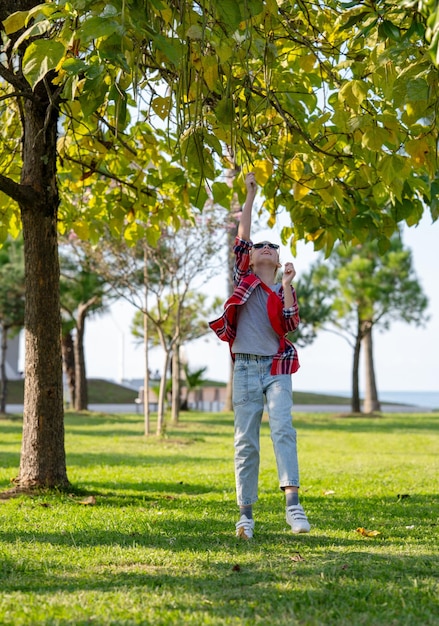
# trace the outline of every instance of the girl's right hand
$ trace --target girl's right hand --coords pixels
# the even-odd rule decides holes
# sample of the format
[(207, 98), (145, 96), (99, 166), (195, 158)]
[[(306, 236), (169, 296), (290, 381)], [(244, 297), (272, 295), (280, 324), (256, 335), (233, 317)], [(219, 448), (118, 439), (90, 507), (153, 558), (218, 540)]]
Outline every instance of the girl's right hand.
[(255, 176), (254, 172), (249, 172), (246, 176), (245, 182), (246, 184), (247, 192), (256, 193), (257, 187), (256, 179)]

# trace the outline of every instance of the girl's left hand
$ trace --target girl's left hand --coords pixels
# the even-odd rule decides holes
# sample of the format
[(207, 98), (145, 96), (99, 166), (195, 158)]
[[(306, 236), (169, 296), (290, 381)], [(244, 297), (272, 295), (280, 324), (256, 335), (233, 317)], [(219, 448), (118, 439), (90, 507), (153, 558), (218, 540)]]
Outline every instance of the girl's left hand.
[(289, 262), (285, 264), (284, 268), (284, 272), (282, 278), (282, 283), (284, 287), (290, 285), (296, 274), (296, 271), (292, 262)]

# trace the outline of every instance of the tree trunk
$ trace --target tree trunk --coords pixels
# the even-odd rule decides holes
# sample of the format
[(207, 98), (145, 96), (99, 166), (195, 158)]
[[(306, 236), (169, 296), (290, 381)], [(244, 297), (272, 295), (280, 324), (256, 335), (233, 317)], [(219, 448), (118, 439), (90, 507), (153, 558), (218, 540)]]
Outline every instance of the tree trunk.
[(47, 91), (51, 86), (48, 80), (37, 85), (32, 98), (24, 99), (24, 134), (21, 185), (32, 189), (32, 200), (28, 203), (21, 201), (20, 205), (24, 242), (25, 270), (25, 377), (22, 445), (19, 475), (16, 481), (21, 488), (40, 487), (64, 487), (68, 486), (64, 442), (64, 426), (60, 308), (59, 293), (59, 269), (57, 223), (59, 201), (56, 177), (56, 145), (58, 116), (56, 107), (52, 106)]
[(159, 436), (163, 435), (165, 431), (165, 418), (166, 396), (166, 391), (167, 375), (169, 367), (170, 356), (169, 351), (165, 351), (165, 356), (160, 386), (158, 402), (158, 408), (157, 423), (156, 434)]
[(172, 424), (174, 425), (178, 424), (181, 401), (181, 395), (180, 372), (181, 367), (180, 360), (180, 347), (178, 341), (174, 346), (172, 358), (172, 396), (171, 419)]
[(2, 324), (0, 331), (1, 346), (0, 353), (1, 351), (0, 366), (0, 414), (6, 414), (7, 387), (6, 365), (7, 347), (7, 328)]
[(71, 332), (70, 331), (62, 336), (62, 345), (63, 365), (64, 373), (66, 377), (68, 390), (69, 390), (69, 404), (71, 408), (75, 408), (75, 366), (74, 343)]
[(353, 358), (352, 377), (352, 388), (351, 409), (353, 413), (361, 413), (361, 406), (359, 390), (359, 367), (360, 361), (361, 339), (361, 332), (360, 325), (358, 325), (357, 335), (355, 342)]
[(365, 380), (365, 391), (364, 412), (366, 413), (381, 412), (381, 406), (378, 397), (375, 375), (374, 368), (373, 352), (372, 329), (372, 324), (368, 322), (363, 327), (364, 329), (362, 342), (364, 346)]
[[(235, 193), (231, 202), (231, 214), (230, 212), (232, 222), (228, 224), (227, 237), (228, 262), (227, 287), (227, 293), (228, 297), (231, 296), (234, 290), (234, 274), (235, 256), (233, 252), (234, 243), (237, 235), (241, 208), (237, 195)], [(230, 358), (229, 376), (226, 391), (224, 411), (233, 411), (233, 362)], [(232, 186), (233, 180), (238, 173), (238, 170), (231, 170), (231, 175), (229, 178), (229, 185)]]
[(144, 271), (143, 275), (144, 279), (144, 305), (143, 320), (144, 342), (144, 364), (145, 368), (144, 375), (144, 435), (149, 437), (150, 431), (150, 417), (149, 394), (150, 381), (149, 366), (148, 330), (148, 318), (147, 314), (148, 300), (148, 248), (145, 241), (144, 250)]
[(75, 410), (79, 411), (88, 410), (88, 394), (86, 373), (84, 349), (85, 322), (88, 309), (88, 305), (80, 305), (78, 309), (76, 330), (76, 334), (74, 343), (75, 357)]

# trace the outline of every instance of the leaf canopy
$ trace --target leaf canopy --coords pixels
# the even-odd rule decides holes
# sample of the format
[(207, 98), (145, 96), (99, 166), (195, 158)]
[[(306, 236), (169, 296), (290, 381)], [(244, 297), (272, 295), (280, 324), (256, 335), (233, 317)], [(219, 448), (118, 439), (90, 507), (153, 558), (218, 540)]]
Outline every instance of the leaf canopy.
[[(3, 23), (5, 37), (11, 39), (16, 56), (24, 49), (21, 69), (33, 92), (41, 81), (52, 80), (61, 89), (64, 126), (59, 141), (59, 176), (63, 195), (61, 231), (73, 228), (81, 236), (98, 241), (103, 220), (118, 235), (133, 241), (147, 233), (150, 242), (158, 239), (160, 223), (177, 223), (195, 210), (201, 210), (207, 198), (206, 183), (215, 190), (215, 200), (228, 207), (233, 190), (243, 197), (243, 180), (238, 176), (228, 194), (218, 185), (224, 169), (254, 169), (264, 198), (268, 225), (275, 224), (279, 212), (287, 212), (292, 223), (283, 232), (284, 241), (309, 240), (328, 255), (337, 239), (358, 243), (375, 238), (384, 253), (399, 222), (416, 225), (427, 207), (434, 221), (438, 216), (437, 122), (439, 17), (436, 3), (392, 0), (311, 3), (306, 1), (248, 0), (243, 3), (220, 0), (189, 1), (93, 0), (59, 0), (10, 15)], [(8, 98), (0, 103), (2, 120), (13, 105)], [(12, 97), (14, 86), (1, 87)], [(3, 219), (12, 228), (12, 219)]]

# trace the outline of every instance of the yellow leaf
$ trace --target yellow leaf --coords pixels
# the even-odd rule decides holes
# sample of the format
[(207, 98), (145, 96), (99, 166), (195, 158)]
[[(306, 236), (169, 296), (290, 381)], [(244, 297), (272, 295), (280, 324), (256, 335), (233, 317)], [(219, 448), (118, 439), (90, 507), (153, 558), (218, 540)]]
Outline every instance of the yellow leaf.
[(207, 85), (212, 92), (215, 88), (218, 80), (218, 67), (217, 62), (215, 57), (211, 56), (203, 57), (203, 63), (202, 63), (204, 71), (203, 75)]
[(255, 175), (256, 180), (259, 185), (264, 186), (268, 181), (272, 174), (273, 170), (273, 166), (271, 161), (265, 160), (258, 160), (254, 162), (252, 169)]
[(87, 505), (94, 506), (96, 503), (96, 499), (94, 495), (88, 497), (83, 500), (79, 501), (78, 503), (82, 505)]
[(425, 163), (426, 158), (427, 158), (430, 151), (430, 147), (425, 139), (416, 139), (414, 140), (410, 140), (406, 142), (405, 147), (406, 150), (415, 164), (421, 165)]
[(73, 231), (77, 234), (80, 239), (85, 241), (89, 239), (89, 233), (90, 235), (89, 227), (87, 223), (83, 221), (77, 221), (73, 226)]
[(324, 233), (324, 229), (318, 229), (312, 233), (308, 233), (306, 236), (307, 241), (315, 241)]
[(163, 120), (164, 120), (168, 117), (171, 104), (170, 98), (166, 97), (156, 96), (152, 102), (151, 105), (155, 113)]
[(3, 21), (3, 27), (7, 35), (16, 32), (21, 29), (25, 26), (29, 11), (18, 11), (11, 14)]
[(314, 67), (316, 60), (316, 56), (312, 53), (306, 55), (302, 57), (301, 58), (299, 62), (301, 69), (303, 69), (305, 73), (307, 73), (311, 72)]
[(305, 557), (304, 559), (299, 552), (297, 552), (289, 558), (291, 559), (291, 560), (296, 562), (300, 562), (305, 561)]
[(305, 197), (311, 190), (311, 188), (302, 184), (299, 182), (295, 182), (293, 186), (293, 191), (294, 199), (298, 201)]
[(360, 527), (356, 529), (356, 533), (357, 532), (362, 535), (368, 537), (373, 537), (377, 536), (381, 534), (379, 531), (373, 530), (369, 531), (362, 527)]
[(298, 181), (302, 176), (304, 170), (304, 166), (302, 160), (296, 157), (286, 163), (285, 168), (285, 172), (289, 175), (295, 180)]
[(339, 100), (342, 102), (346, 102), (348, 105), (356, 110), (363, 101), (367, 94), (367, 83), (357, 80), (353, 80), (345, 83), (340, 89), (338, 93)]

